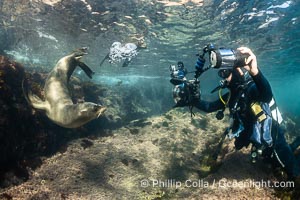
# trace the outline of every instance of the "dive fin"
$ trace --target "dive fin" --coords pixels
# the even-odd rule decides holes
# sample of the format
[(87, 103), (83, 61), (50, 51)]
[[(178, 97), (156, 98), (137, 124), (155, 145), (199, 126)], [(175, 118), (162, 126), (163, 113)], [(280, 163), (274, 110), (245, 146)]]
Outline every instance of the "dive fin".
[(100, 64), (100, 68), (102, 66), (105, 60), (109, 58), (109, 54), (111, 53), (108, 53), (101, 62)]

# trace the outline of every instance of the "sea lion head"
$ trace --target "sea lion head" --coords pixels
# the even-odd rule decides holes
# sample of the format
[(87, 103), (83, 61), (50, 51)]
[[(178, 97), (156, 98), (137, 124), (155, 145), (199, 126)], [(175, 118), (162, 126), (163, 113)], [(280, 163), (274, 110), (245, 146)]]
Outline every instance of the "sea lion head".
[(77, 127), (81, 126), (90, 121), (101, 116), (104, 112), (106, 109), (107, 108), (101, 105), (90, 102), (86, 102), (82, 103), (76, 104), (77, 109), (77, 113), (76, 120), (73, 120), (72, 127)]
[(106, 107), (102, 106), (102, 105), (90, 102), (85, 102), (80, 104), (79, 105), (79, 116), (83, 118), (91, 118), (92, 116), (92, 119), (98, 118), (106, 109)]

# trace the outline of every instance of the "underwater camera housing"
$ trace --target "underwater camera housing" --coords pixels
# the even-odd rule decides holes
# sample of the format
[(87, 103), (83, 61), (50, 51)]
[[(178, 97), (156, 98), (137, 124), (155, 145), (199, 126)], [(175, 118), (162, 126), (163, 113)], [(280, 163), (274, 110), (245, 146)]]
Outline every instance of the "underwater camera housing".
[[(201, 100), (200, 99), (201, 95), (200, 94), (200, 83), (199, 78), (201, 74), (211, 68), (220, 69), (232, 69), (238, 67), (242, 67), (246, 65), (246, 60), (249, 55), (240, 53), (240, 51), (231, 49), (223, 48), (217, 48), (212, 44), (208, 44), (203, 48), (201, 53), (197, 54), (198, 58), (197, 64), (195, 66), (196, 71), (195, 71), (194, 79), (188, 81), (185, 76), (186, 76), (187, 72), (182, 62), (178, 62), (178, 65), (172, 65), (169, 67), (171, 78), (170, 82), (175, 86), (173, 89), (173, 98), (177, 106), (181, 106), (190, 105), (197, 99)], [(210, 66), (204, 67), (205, 63), (205, 55), (207, 55), (210, 62)], [(218, 90), (220, 87), (217, 87)]]
[(180, 106), (189, 105), (191, 101), (195, 100), (196, 99), (200, 99), (200, 81), (196, 78), (195, 78), (191, 80), (187, 80), (185, 76), (187, 74), (187, 70), (185, 69), (183, 64), (182, 62), (178, 62), (178, 66), (172, 65), (169, 67), (171, 79), (170, 81), (174, 86), (173, 90), (172, 92), (174, 101), (176, 104), (176, 106)]
[(180, 84), (175, 85), (175, 86), (173, 89), (173, 99), (177, 106), (181, 106), (188, 105), (194, 100), (196, 99), (200, 99), (200, 89), (199, 80), (192, 79), (194, 80), (188, 80), (184, 81)]
[(212, 68), (221, 69), (225, 69), (238, 67), (242, 67), (246, 65), (246, 59), (247, 59), (249, 55), (245, 54), (243, 54), (239, 51), (237, 50), (222, 48), (218, 48), (220, 49), (210, 49), (209, 52), (209, 56), (210, 64)]

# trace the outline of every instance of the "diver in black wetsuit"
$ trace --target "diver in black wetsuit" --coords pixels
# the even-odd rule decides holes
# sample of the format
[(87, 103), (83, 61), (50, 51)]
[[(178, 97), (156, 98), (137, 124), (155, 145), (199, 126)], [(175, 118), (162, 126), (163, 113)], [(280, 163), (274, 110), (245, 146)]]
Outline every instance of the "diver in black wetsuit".
[[(245, 61), (246, 65), (230, 69), (221, 69), (218, 74), (224, 79), (224, 83), (230, 92), (223, 95), (217, 101), (211, 102), (195, 99), (191, 102), (189, 104), (205, 112), (210, 112), (219, 111), (216, 118), (220, 117), (220, 109), (221, 111), (221, 116), (226, 107), (228, 107), (230, 111), (230, 125), (227, 130), (226, 134), (235, 138), (235, 146), (237, 150), (247, 146), (251, 143), (253, 144), (252, 149), (259, 153), (268, 160), (272, 161), (276, 160), (285, 170), (291, 180), (300, 175), (300, 168), (299, 163), (295, 157), (293, 152), (296, 147), (291, 148), (286, 141), (284, 136), (284, 132), (280, 127), (280, 122), (282, 121), (272, 119), (272, 111), (269, 104), (273, 97), (272, 91), (269, 83), (258, 68), (256, 57), (250, 49), (245, 47), (242, 47), (237, 49), (243, 54), (249, 55)], [(255, 102), (259, 102), (261, 112), (255, 114), (251, 108), (255, 106)], [(199, 59), (195, 67), (199, 69)], [(260, 122), (260, 117), (263, 117)]]

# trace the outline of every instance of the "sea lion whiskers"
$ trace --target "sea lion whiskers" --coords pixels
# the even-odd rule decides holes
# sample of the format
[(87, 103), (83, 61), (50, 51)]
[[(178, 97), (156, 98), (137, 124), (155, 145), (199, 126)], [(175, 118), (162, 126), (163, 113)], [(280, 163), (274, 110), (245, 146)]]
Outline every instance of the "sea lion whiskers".
[(107, 108), (100, 105), (100, 110), (99, 108), (97, 117), (98, 119), (101, 115), (106, 109)]

